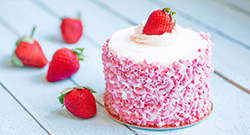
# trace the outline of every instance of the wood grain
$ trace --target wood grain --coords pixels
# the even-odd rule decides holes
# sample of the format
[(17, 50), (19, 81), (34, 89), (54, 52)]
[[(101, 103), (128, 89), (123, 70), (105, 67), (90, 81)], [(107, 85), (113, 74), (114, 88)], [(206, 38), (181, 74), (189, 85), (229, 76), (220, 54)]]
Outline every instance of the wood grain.
[[(28, 68), (15, 68), (10, 62), (10, 57), (14, 48), (14, 44), (18, 37), (17, 38), (12, 32), (5, 40), (1, 40), (6, 46), (0, 46), (0, 50), (7, 50), (5, 51), (1, 51), (0, 56), (1, 57), (0, 62), (3, 63), (0, 67), (1, 76), (0, 77), (1, 81), (19, 100), (36, 119), (52, 134), (98, 134), (102, 135), (111, 133), (114, 134), (134, 134), (129, 129), (111, 120), (104, 112), (102, 107), (98, 105), (98, 114), (92, 119), (85, 120), (77, 118), (64, 109), (63, 110), (57, 98), (62, 90), (65, 88), (75, 86), (75, 84), (69, 79), (60, 82), (52, 83), (48, 83), (45, 79), (45, 77), (48, 66), (42, 69)], [(38, 24), (37, 31), (34, 37), (41, 45), (48, 59), (51, 60), (53, 53), (60, 48), (63, 43), (55, 37), (61, 37), (57, 35), (59, 22), (56, 18), (52, 17), (35, 5), (29, 1), (14, 2), (10, 1), (0, 5), (1, 14), (1, 17), (15, 29), (20, 33), (29, 33), (29, 27)], [(37, 13), (28, 15), (23, 19), (14, 16), (20, 16), (27, 13), (32, 10)], [(1, 29), (0, 36), (4, 38), (6, 33), (10, 33), (7, 29)], [(16, 12), (11, 12), (11, 7), (16, 7)], [(84, 42), (79, 42), (79, 44), (73, 47), (78, 47), (84, 44)], [(38, 13), (40, 15), (39, 19), (34, 19)], [(17, 21), (23, 25), (15, 24)], [(10, 13), (7, 15), (2, 15), (6, 13)]]
[[(216, 117), (214, 118), (209, 118), (212, 119), (209, 123), (211, 124), (208, 124), (205, 120), (205, 122), (193, 127), (179, 131), (156, 132), (145, 131), (136, 129), (133, 128), (134, 131), (139, 134), (168, 134), (166, 133), (173, 134), (183, 134), (188, 132), (186, 131), (188, 130), (190, 134), (198, 134), (202, 131), (210, 131), (206, 133), (203, 134), (227, 134), (220, 130), (229, 130), (227, 129), (233, 128), (233, 124), (232, 127), (228, 127), (228, 126), (222, 128), (221, 129), (219, 124), (214, 124), (217, 123), (225, 123), (223, 124), (229, 123), (227, 122), (234, 124), (232, 123), (236, 121), (230, 121), (230, 119), (220, 119), (219, 117), (223, 116), (224, 111), (217, 112), (216, 116), (212, 115), (211, 117)], [(73, 78), (76, 82), (82, 85), (87, 84), (93, 87), (99, 91), (104, 91), (105, 88), (103, 79), (99, 79), (100, 75), (99, 76), (96, 74), (101, 74), (102, 70), (101, 68), (94, 68), (97, 67), (102, 67), (101, 62), (101, 51), (96, 51), (98, 52), (90, 54), (93, 51), (89, 51), (89, 60), (92, 61), (96, 60), (95, 61), (101, 65), (92, 66), (88, 71), (87, 68), (83, 70), (81, 69), (79, 74), (75, 75)], [(223, 90), (225, 91), (218, 90), (219, 94), (215, 95), (212, 94), (212, 98), (215, 98), (215, 103), (217, 107), (214, 108), (225, 108), (225, 106), (230, 106), (231, 103), (230, 100), (225, 100), (223, 104), (220, 104), (220, 98), (221, 98), (226, 94), (222, 92), (227, 92), (227, 89), (230, 88), (230, 92), (228, 94), (232, 92), (238, 93), (244, 95), (246, 98), (239, 101), (241, 102), (245, 102), (246, 105), (245, 99), (246, 99), (248, 95), (247, 94), (243, 92), (238, 90), (237, 88), (230, 84), (226, 82), (221, 78), (215, 75), (215, 79), (212, 80), (213, 84), (213, 88), (212, 91), (217, 87), (221, 88), (226, 85), (228, 86)], [(122, 11), (125, 12), (126, 2), (123, 1), (122, 5), (117, 3), (113, 1), (112, 5), (113, 9), (118, 8)], [(54, 11), (58, 14), (62, 14), (62, 12), (74, 12), (70, 9), (67, 9), (63, 10), (59, 8), (57, 8), (52, 11)], [(71, 4), (72, 6), (81, 7), (78, 2), (77, 2), (72, 1)], [(230, 107), (227, 107), (226, 110), (231, 110), (229, 111), (233, 112), (227, 115), (234, 115), (234, 109)], [(239, 128), (243, 126), (245, 126), (247, 130), (248, 129), (250, 127), (246, 126), (246, 121), (240, 125)], [(127, 16), (123, 14), (122, 14), (124, 17), (131, 18), (132, 18), (137, 15), (133, 15)], [(45, 3), (48, 7), (53, 8), (53, 7), (49, 5), (53, 5), (52, 3), (48, 2), (49, 3)], [(65, 7), (69, 4), (65, 3), (60, 4), (61, 7)], [(239, 132), (233, 131), (235, 130), (229, 131), (233, 134), (237, 134)], [(102, 95), (98, 96), (97, 95), (98, 100), (102, 100)], [(95, 50), (96, 46), (91, 46), (91, 50)], [(136, 10), (131, 7), (130, 8), (131, 12), (135, 11)], [(246, 129), (246, 131), (242, 131), (241, 130), (242, 134), (247, 134)], [(90, 81), (84, 77), (86, 76), (90, 77)], [(240, 118), (242, 116), (238, 115), (234, 117)], [(237, 94), (236, 99), (237, 97), (237, 99), (241, 97)], [(101, 7), (96, 7), (95, 10), (99, 9)], [(113, 15), (117, 17), (117, 16), (111, 13), (110, 13), (112, 17)], [(90, 62), (90, 66), (95, 64)], [(138, 11), (144, 12), (142, 10), (138, 9)], [(92, 27), (88, 29), (90, 29), (94, 30), (94, 28)], [(142, 9), (146, 7), (144, 6), (146, 5), (143, 5)], [(150, 6), (145, 8), (148, 10)], [(94, 73), (94, 77), (90, 75)], [(235, 102), (234, 105), (237, 105), (237, 102)], [(138, 15), (140, 13), (134, 13)], [(202, 128), (202, 130), (197, 130), (201, 128)], [(89, 6), (85, 3), (86, 5), (84, 6)], [(86, 20), (89, 18), (85, 18)], [(118, 11), (115, 10), (117, 13)], [(230, 96), (234, 97), (233, 95)], [(249, 117), (246, 118), (249, 119)], [(209, 129), (206, 128), (209, 127)], [(107, 25), (106, 23), (105, 26)]]
[[(174, 8), (181, 12), (183, 16), (188, 16), (193, 17), (189, 19), (194, 19), (199, 21), (204, 24), (205, 24), (213, 29), (226, 35), (235, 40), (239, 41), (243, 46), (246, 45), (248, 46), (248, 49), (250, 49), (250, 38), (248, 38), (250, 26), (250, 23), (248, 23), (250, 20), (250, 16), (243, 14), (232, 9), (228, 7), (218, 3), (214, 1), (206, 0), (201, 1), (197, 0), (183, 1), (180, 0), (170, 1), (167, 2), (163, 0), (159, 0), (159, 1), (163, 2), (158, 4), (161, 5), (164, 3), (167, 5), (172, 5), (170, 6)], [(202, 12), (197, 12), (197, 11), (201, 11)], [(213, 16), (216, 14), (216, 17)]]
[[(135, 1), (130, 0), (126, 1), (100, 1), (106, 5), (102, 5), (96, 1), (78, 0), (68, 1), (50, 0), (42, 1), (22, 1), (5, 1), (0, 4), (0, 39), (1, 43), (0, 48), (0, 64), (0, 71), (1, 73), (0, 80), (6, 87), (31, 114), (44, 127), (52, 134), (98, 134), (102, 135), (109, 134), (126, 134), (159, 135), (174, 134), (179, 135), (186, 134), (194, 135), (203, 134), (207, 135), (214, 134), (250, 134), (250, 128), (249, 124), (250, 118), (250, 99), (249, 95), (217, 75), (213, 74), (211, 94), (211, 98), (214, 104), (214, 110), (209, 119), (196, 126), (180, 130), (157, 132), (148, 131), (125, 127), (111, 120), (104, 112), (102, 104), (97, 104), (98, 108), (97, 116), (91, 119), (85, 120), (76, 117), (69, 113), (66, 109), (62, 109), (57, 99), (62, 89), (73, 86), (77, 84), (91, 86), (98, 92), (95, 96), (97, 101), (102, 103), (102, 98), (105, 87), (101, 57), (101, 47), (107, 38), (111, 36), (113, 32), (119, 29), (125, 28), (133, 24), (137, 24), (148, 16), (151, 11), (158, 7), (157, 4), (152, 4), (151, 2), (139, 0)], [(81, 47), (85, 48), (84, 52), (87, 57), (85, 61), (81, 63), (81, 69), (70, 79), (55, 83), (48, 83), (45, 79), (45, 77), (48, 66), (42, 69), (26, 68), (16, 68), (10, 62), (10, 57), (14, 48), (14, 44), (19, 35), (29, 34), (34, 24), (38, 26), (35, 34), (35, 38), (41, 45), (48, 59), (51, 60), (53, 53), (58, 49), (62, 47), (66, 47), (70, 48)], [(212, 31), (212, 40), (216, 42), (213, 59), (216, 69), (234, 81), (249, 88), (249, 76), (245, 74), (250, 68), (249, 59), (249, 50), (217, 34)], [(82, 39), (75, 45), (68, 45), (63, 43), (60, 37), (59, 30), (60, 21), (58, 18), (65, 15), (70, 16), (74, 16), (79, 11), (81, 11), (84, 25), (84, 34)], [(184, 17), (178, 15), (178, 21), (185, 27), (189, 26), (196, 30), (209, 31), (206, 27)], [(28, 122), (30, 117), (27, 113), (24, 117), (24, 122)], [(20, 132), (27, 129), (15, 129), (14, 132)], [(38, 128), (35, 132), (43, 131), (42, 128)], [(16, 125), (21, 126), (17, 121)], [(33, 121), (33, 125), (38, 124)], [(12, 124), (15, 120), (11, 119)], [(229, 54), (235, 54), (230, 56)]]
[(250, 8), (249, 10), (250, 5), (250, 1), (248, 0), (212, 0), (219, 3), (225, 6), (229, 6), (228, 7), (233, 9), (239, 12), (247, 15), (250, 16)]
[[(213, 78), (211, 81), (212, 88), (211, 91), (211, 99), (214, 105), (214, 110), (209, 118), (201, 123), (197, 125), (185, 129), (169, 131), (161, 132), (157, 132), (155, 133), (158, 135), (170, 134), (181, 135), (185, 134), (186, 135), (192, 135), (197, 134), (208, 135), (217, 134), (246, 135), (250, 134), (250, 125), (248, 124), (250, 120), (250, 116), (248, 115), (250, 112), (250, 106), (249, 104), (250, 100), (250, 96), (244, 92), (239, 90), (231, 84), (226, 82), (221, 78), (213, 74)], [(155, 132), (151, 132), (140, 130), (134, 129), (137, 133), (145, 135), (151, 135)]]
[[(250, 72), (250, 66), (249, 62), (250, 56), (250, 51), (227, 39), (210, 30), (203, 26), (198, 24), (192, 20), (190, 20), (179, 15), (178, 11), (176, 16), (177, 20), (177, 24), (182, 26), (191, 28), (197, 32), (202, 31), (211, 33), (211, 40), (216, 44), (213, 48), (213, 56), (212, 63), (216, 70), (220, 72), (223, 76), (235, 82), (243, 87), (249, 91), (250, 89), (250, 74), (246, 74), (246, 72)], [(135, 23), (141, 23), (141, 21), (148, 17), (149, 14), (154, 10), (160, 8), (157, 3), (152, 5), (152, 3), (147, 1), (139, 0), (135, 2), (132, 0), (120, 1), (116, 1), (106, 0), (104, 1), (95, 1), (92, 3), (97, 3), (100, 7), (111, 10), (111, 9), (118, 13), (115, 14), (121, 14), (118, 16), (122, 16), (129, 19)], [(130, 6), (130, 12), (125, 9)], [(129, 4), (133, 2), (133, 5)], [(164, 6), (164, 2), (163, 4), (160, 6)], [(203, 10), (199, 11), (203, 13)], [(129, 13), (133, 12), (133, 14)]]
[[(16, 135), (35, 134), (46, 135), (47, 133), (36, 123), (34, 119), (28, 115), (27, 114), (27, 113), (9, 94), (0, 84), (0, 101), (1, 105), (0, 122), (1, 120), (0, 127), (0, 134), (7, 135)], [(28, 127), (25, 125), (29, 125)]]

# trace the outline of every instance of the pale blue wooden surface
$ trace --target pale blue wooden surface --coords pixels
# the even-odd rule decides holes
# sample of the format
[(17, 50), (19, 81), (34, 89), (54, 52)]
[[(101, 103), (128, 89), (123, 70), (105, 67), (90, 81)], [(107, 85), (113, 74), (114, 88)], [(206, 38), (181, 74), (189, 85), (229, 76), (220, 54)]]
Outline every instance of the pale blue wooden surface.
[[(248, 9), (245, 5), (249, 4), (250, 2), (245, 0), (240, 0), (237, 5), (237, 9), (231, 6), (235, 4), (235, 0), (205, 1), (192, 0), (190, 1), (134, 0), (119, 1), (109, 0), (74, 0), (70, 1), (52, 0), (30, 1), (32, 0), (0, 0), (0, 38), (0, 81), (7, 89), (0, 88), (1, 102), (3, 111), (0, 112), (0, 134), (91, 134), (97, 134), (101, 135), (112, 134), (121, 134), (170, 135), (175, 134), (179, 135), (186, 134), (194, 135), (203, 134), (246, 134), (250, 134), (250, 103), (250, 95), (227, 81), (231, 80), (248, 90), (250, 89), (250, 61), (249, 36), (250, 17), (247, 13)], [(101, 47), (106, 40), (114, 31), (141, 23), (153, 10), (164, 7), (170, 5), (180, 13), (177, 16), (177, 23), (185, 27), (190, 27), (197, 31), (202, 31), (209, 32), (212, 36), (212, 40), (216, 45), (213, 49), (213, 65), (217, 72), (221, 73), (226, 79), (217, 74), (213, 74), (211, 96), (214, 106), (214, 110), (210, 118), (202, 123), (193, 127), (179, 130), (158, 132), (141, 130), (132, 128), (128, 128), (113, 121), (104, 113), (102, 105), (97, 105), (98, 109), (97, 116), (88, 120), (79, 119), (69, 113), (66, 109), (62, 109), (60, 104), (57, 99), (61, 91), (65, 88), (77, 85), (87, 85), (92, 87), (98, 92), (95, 95), (97, 102), (102, 103), (102, 98), (105, 87), (104, 76), (102, 72), (101, 53)], [(13, 51), (15, 42), (20, 35), (29, 34), (34, 24), (38, 26), (34, 37), (41, 45), (47, 58), (51, 60), (54, 52), (61, 47), (66, 47), (70, 48), (83, 47), (85, 48), (84, 52), (87, 57), (85, 61), (81, 63), (81, 68), (72, 78), (56, 83), (50, 83), (46, 82), (45, 77), (48, 66), (42, 69), (26, 68), (17, 68), (12, 65), (10, 61), (10, 57)], [(82, 16), (84, 28), (84, 34), (82, 39), (75, 45), (68, 45), (63, 43), (60, 34), (59, 28), (60, 22), (59, 17), (64, 16), (74, 16), (78, 11), (82, 11)], [(9, 123), (4, 125), (3, 121)], [(214, 10), (210, 13), (208, 10)]]

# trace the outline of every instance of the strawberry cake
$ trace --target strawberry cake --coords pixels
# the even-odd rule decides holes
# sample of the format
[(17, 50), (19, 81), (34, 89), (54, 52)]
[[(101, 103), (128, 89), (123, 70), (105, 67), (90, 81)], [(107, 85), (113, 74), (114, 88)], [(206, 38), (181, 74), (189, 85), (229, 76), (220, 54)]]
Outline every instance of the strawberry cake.
[(171, 127), (179, 127), (192, 124), (201, 120), (210, 114), (212, 106), (210, 98), (210, 81), (213, 68), (211, 65), (211, 59), (212, 53), (211, 48), (213, 44), (209, 39), (209, 34), (202, 33), (198, 33), (190, 29), (183, 28), (176, 24), (174, 17), (175, 12), (171, 12), (169, 8), (165, 8), (162, 10), (153, 11), (147, 20), (138, 26), (134, 26), (124, 29), (116, 31), (111, 37), (103, 46), (103, 51), (102, 58), (104, 67), (104, 71), (106, 83), (106, 90), (104, 94), (104, 106), (107, 111), (121, 121), (128, 124), (144, 127), (152, 127), (156, 128)]

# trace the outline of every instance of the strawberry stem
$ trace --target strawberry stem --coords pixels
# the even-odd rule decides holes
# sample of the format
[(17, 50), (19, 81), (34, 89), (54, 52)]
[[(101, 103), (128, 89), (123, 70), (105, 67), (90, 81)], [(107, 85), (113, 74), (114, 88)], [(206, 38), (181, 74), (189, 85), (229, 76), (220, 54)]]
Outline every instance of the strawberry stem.
[(31, 36), (30, 37), (32, 38), (36, 29), (36, 26), (34, 26), (32, 30)]
[(36, 29), (36, 26), (34, 26), (32, 30), (32, 32), (30, 36), (25, 36), (21, 38), (19, 38), (16, 42), (16, 46), (18, 46), (21, 41), (27, 42), (33, 44), (33, 42), (34, 42), (32, 38)]
[(176, 21), (174, 16), (173, 15), (178, 13), (174, 11), (171, 11), (171, 8), (167, 8), (169, 7), (163, 9), (163, 10), (165, 13), (170, 15), (171, 19), (171, 21), (175, 23), (176, 26)]
[(163, 11), (167, 13), (170, 13), (168, 12), (172, 9), (168, 7), (166, 8), (164, 8)]
[(81, 12), (79, 10), (77, 14), (77, 19), (81, 20)]
[(80, 61), (83, 61), (85, 57), (83, 54), (83, 52), (84, 48), (74, 48), (76, 49), (72, 49), (72, 50), (77, 56)]

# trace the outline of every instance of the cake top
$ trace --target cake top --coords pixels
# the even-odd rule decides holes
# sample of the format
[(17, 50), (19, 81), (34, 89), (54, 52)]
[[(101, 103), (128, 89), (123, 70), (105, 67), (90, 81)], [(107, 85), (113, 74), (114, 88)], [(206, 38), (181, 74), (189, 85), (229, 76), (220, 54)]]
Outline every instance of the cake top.
[[(167, 11), (161, 10), (157, 10), (151, 13), (148, 20), (143, 22), (138, 26), (133, 26), (125, 29), (119, 30), (112, 35), (109, 41), (109, 50), (122, 57), (134, 59), (133, 60), (138, 63), (144, 63), (144, 59), (149, 63), (160, 63), (164, 65), (168, 65), (173, 63), (174, 61), (185, 60), (189, 59), (192, 60), (197, 57), (204, 52), (207, 47), (208, 42), (204, 39), (196, 32), (190, 29), (185, 29), (180, 26), (176, 25), (173, 15), (176, 13), (169, 10), (171, 9), (164, 9)], [(164, 20), (168, 20), (165, 23)]]

